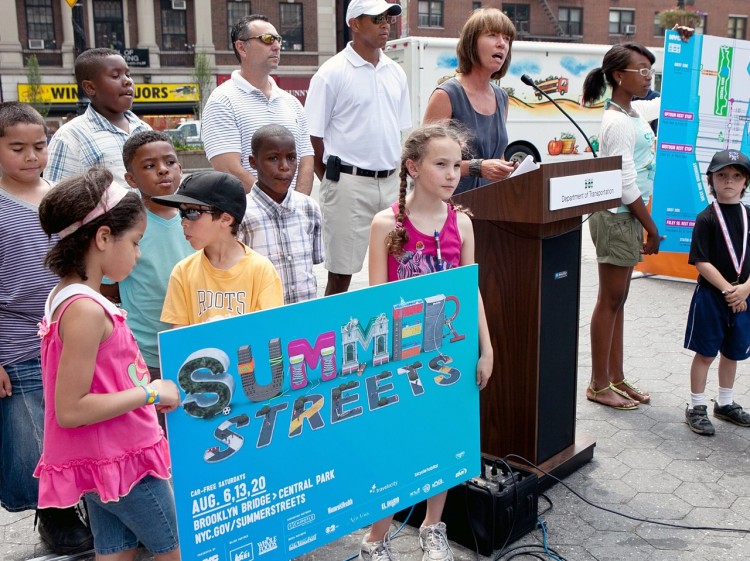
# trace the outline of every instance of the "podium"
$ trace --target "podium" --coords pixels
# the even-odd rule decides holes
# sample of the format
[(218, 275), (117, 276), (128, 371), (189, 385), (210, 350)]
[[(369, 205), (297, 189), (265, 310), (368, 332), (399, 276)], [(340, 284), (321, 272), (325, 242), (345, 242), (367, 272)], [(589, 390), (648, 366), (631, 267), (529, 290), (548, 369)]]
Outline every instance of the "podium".
[[(621, 160), (620, 156), (544, 164), (537, 170), (455, 196), (454, 201), (472, 211), (480, 286), (494, 351), (493, 376), (480, 395), (482, 453), (498, 457), (516, 453), (558, 477), (564, 477), (591, 459), (596, 442), (593, 436), (576, 431), (577, 359), (579, 324), (581, 238), (582, 215), (619, 206), (621, 194)], [(553, 481), (538, 471), (542, 488), (552, 485)], [(573, 195), (560, 196), (560, 183), (567, 188), (573, 185)], [(527, 467), (521, 460), (513, 459), (515, 463)], [(568, 206), (551, 211), (561, 204)]]

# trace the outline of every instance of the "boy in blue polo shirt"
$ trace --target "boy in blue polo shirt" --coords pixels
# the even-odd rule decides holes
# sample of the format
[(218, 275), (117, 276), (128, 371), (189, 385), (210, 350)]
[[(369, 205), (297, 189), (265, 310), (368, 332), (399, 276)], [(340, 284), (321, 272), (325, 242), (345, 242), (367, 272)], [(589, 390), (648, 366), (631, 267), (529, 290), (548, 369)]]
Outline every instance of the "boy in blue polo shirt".
[(102, 286), (102, 293), (116, 301), (121, 301), (123, 307), (128, 313), (128, 324), (136, 339), (152, 378), (160, 378), (157, 332), (172, 328), (169, 324), (161, 322), (160, 318), (170, 276), (175, 264), (194, 252), (184, 236), (178, 209), (153, 202), (153, 197), (175, 194), (181, 179), (181, 167), (174, 147), (166, 134), (159, 131), (146, 131), (134, 134), (125, 143), (123, 150), (123, 159), (126, 169), (125, 178), (129, 186), (139, 191), (147, 210), (147, 226), (140, 244), (141, 256), (129, 276), (118, 284)]
[(719, 392), (713, 407), (713, 416), (741, 426), (750, 426), (750, 416), (733, 398), (733, 388), (738, 361), (750, 357), (750, 314), (747, 301), (750, 291), (750, 259), (746, 258), (748, 242), (748, 211), (741, 199), (750, 181), (750, 158), (737, 150), (726, 150), (715, 153), (707, 170), (707, 181), (716, 200), (697, 216), (693, 232), (689, 260), (698, 269), (699, 277), (690, 308), (684, 346), (696, 353), (691, 366), (691, 404), (686, 409), (686, 421), (693, 432), (702, 435), (713, 435), (716, 431), (708, 418), (705, 390), (708, 371), (717, 354), (720, 353), (718, 370)]

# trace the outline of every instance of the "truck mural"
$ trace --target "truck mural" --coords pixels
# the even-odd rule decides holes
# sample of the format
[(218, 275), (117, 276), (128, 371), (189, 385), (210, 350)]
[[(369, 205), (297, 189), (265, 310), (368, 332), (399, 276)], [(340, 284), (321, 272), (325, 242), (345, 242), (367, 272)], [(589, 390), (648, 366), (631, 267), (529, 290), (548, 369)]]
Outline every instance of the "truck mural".
[[(535, 83), (540, 90), (548, 95), (551, 95), (557, 93), (564, 96), (568, 91), (568, 78), (555, 76), (553, 77), (549, 77), (544, 80), (535, 81)], [(536, 96), (538, 100), (542, 100), (543, 95), (537, 91)]]

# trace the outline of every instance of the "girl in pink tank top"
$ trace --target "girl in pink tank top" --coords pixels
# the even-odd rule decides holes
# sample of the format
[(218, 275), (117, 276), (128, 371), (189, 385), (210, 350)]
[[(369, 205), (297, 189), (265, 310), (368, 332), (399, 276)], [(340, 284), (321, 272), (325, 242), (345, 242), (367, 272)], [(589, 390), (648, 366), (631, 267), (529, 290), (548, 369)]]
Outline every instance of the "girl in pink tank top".
[(110, 171), (94, 168), (60, 183), (45, 196), (39, 208), (41, 226), (48, 235), (59, 234), (60, 241), (47, 253), (45, 264), (62, 279), (49, 296), (40, 328), (45, 410), (45, 430), (42, 455), (34, 475), (39, 478), (39, 506), (63, 508), (77, 504), (82, 497), (86, 499), (96, 554), (131, 559), (139, 541), (154, 553), (158, 561), (176, 561), (180, 559), (173, 494), (169, 483), (170, 465), (166, 439), (158, 423), (155, 410), (170, 411), (179, 406), (179, 393), (173, 381), (151, 380), (124, 313), (98, 293), (104, 274), (116, 282), (128, 276), (140, 254), (138, 245), (146, 226), (145, 210), (139, 196), (113, 181)]
[[(468, 215), (449, 201), (461, 178), (462, 146), (465, 140), (456, 130), (446, 124), (431, 124), (414, 130), (404, 143), (400, 173), (401, 184), (398, 202), (377, 214), (372, 222), (369, 247), (369, 285), (375, 285), (474, 263), (474, 240), (472, 224)], [(428, 498), (425, 518), (420, 529), (419, 540), (425, 558), (451, 560), (453, 556), (447, 538), (445, 525), (441, 519), (447, 491)], [(493, 353), (482, 301), (479, 294), (479, 332), (480, 354), (477, 366), (476, 381), (481, 390), (486, 385), (492, 373)], [(389, 530), (392, 516), (374, 523), (362, 544), (363, 557), (391, 558)], [(407, 180), (410, 176), (413, 189), (407, 195)]]

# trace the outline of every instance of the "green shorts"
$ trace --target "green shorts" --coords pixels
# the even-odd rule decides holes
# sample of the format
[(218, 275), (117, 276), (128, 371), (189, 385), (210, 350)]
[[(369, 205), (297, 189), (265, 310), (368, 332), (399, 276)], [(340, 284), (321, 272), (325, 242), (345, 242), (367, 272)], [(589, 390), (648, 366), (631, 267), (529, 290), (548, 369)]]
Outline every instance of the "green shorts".
[(641, 251), (644, 237), (643, 228), (639, 221), (629, 212), (615, 214), (608, 211), (600, 211), (591, 215), (589, 222), (589, 227), (592, 239), (596, 249), (598, 263), (610, 264), (625, 267), (633, 267), (643, 260)]

